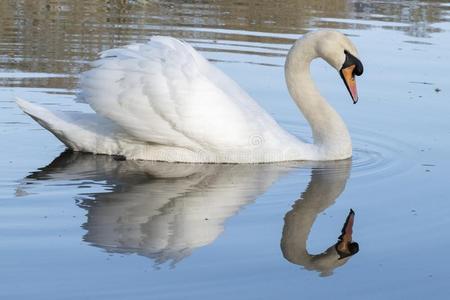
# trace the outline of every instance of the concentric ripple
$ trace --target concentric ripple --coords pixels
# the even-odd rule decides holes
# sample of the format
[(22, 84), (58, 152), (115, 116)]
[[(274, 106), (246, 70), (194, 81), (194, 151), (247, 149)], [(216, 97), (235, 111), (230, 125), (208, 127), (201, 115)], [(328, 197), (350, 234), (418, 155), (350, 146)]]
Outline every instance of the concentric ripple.
[(380, 134), (366, 130), (358, 129), (352, 131), (353, 150), (352, 165), (352, 178), (365, 177), (370, 179), (383, 178), (399, 175), (407, 171), (412, 167), (411, 160), (406, 157), (412, 155), (411, 146), (401, 141), (389, 136)]
[[(352, 166), (351, 175), (352, 179), (359, 178), (370, 179), (371, 183), (376, 180), (400, 175), (407, 171), (413, 166), (412, 162), (415, 160), (410, 157), (415, 154), (411, 146), (391, 136), (385, 135), (365, 129), (358, 128), (350, 130), (353, 146), (353, 155), (351, 159)], [(339, 172), (339, 164), (331, 162), (306, 162), (301, 165), (317, 169), (322, 169), (327, 172)], [(285, 128), (296, 136), (302, 138), (310, 136), (309, 130), (306, 124), (299, 125), (289, 124), (282, 124)], [(311, 137), (306, 141), (312, 142)]]

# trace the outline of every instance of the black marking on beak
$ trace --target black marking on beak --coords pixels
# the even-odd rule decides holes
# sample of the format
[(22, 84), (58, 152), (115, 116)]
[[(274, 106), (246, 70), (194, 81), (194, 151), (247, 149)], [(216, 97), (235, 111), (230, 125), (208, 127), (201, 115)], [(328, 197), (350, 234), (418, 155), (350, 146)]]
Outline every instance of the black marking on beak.
[(351, 65), (355, 65), (355, 68), (353, 74), (357, 76), (359, 76), (363, 74), (364, 69), (363, 65), (359, 59), (346, 50), (344, 50), (346, 57), (345, 61), (342, 67), (341, 66), (341, 70), (351, 66)]
[(354, 104), (356, 104), (358, 100), (357, 89), (356, 87), (355, 76), (360, 76), (363, 72), (363, 66), (360, 60), (346, 50), (344, 52), (346, 56), (344, 63), (339, 72), (341, 77), (343, 80), (348, 91), (352, 98)]

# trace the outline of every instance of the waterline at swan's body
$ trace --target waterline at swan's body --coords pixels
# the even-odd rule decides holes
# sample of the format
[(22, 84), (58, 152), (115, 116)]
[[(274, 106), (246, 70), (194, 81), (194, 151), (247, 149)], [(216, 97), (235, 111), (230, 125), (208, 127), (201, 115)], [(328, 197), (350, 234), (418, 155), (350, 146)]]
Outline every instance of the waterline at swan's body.
[(305, 143), (287, 132), (244, 91), (232, 80), (204, 58), (187, 43), (168, 37), (153, 37), (149, 43), (131, 45), (121, 49), (114, 49), (104, 52), (99, 60), (94, 63), (94, 68), (82, 75), (80, 100), (89, 104), (95, 112), (90, 114), (54, 112), (21, 99), (17, 100), (18, 105), (41, 125), (47, 129), (72, 150), (113, 155), (121, 155), (129, 159), (136, 159), (183, 162), (238, 163), (252, 163), (297, 160), (335, 160), (349, 158), (352, 153), (350, 136), (344, 123), (339, 116), (319, 94), (309, 74), (309, 63), (317, 57), (322, 57), (338, 70), (343, 69), (349, 56), (346, 52), (356, 55), (356, 49), (346, 37), (335, 31), (322, 31), (309, 34), (295, 43), (287, 57), (285, 71), (287, 84), (291, 95), (313, 129), (314, 144)]

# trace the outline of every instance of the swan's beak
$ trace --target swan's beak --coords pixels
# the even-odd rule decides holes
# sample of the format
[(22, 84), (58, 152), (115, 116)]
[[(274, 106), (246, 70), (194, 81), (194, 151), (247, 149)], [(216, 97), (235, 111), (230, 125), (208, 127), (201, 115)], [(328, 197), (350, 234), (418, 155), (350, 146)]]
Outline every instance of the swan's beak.
[(340, 74), (352, 98), (354, 104), (356, 104), (358, 100), (358, 96), (357, 91), (355, 76), (355, 69), (356, 65), (353, 64), (348, 67), (340, 69)]
[(359, 247), (358, 243), (352, 241), (352, 237), (354, 220), (354, 212), (351, 208), (349, 213), (344, 224), (338, 243), (336, 245), (336, 249), (341, 259), (355, 254), (359, 251)]

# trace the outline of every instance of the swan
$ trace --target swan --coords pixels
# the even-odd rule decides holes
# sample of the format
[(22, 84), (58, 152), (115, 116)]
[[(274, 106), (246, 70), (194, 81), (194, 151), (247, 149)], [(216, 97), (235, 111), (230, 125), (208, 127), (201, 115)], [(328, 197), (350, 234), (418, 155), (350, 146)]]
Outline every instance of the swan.
[(344, 121), (319, 93), (310, 75), (309, 66), (313, 59), (322, 58), (338, 71), (355, 104), (358, 99), (355, 76), (363, 73), (363, 66), (358, 57), (357, 49), (345, 35), (336, 31), (325, 30), (308, 33), (295, 42), (288, 53), (285, 65), (285, 76), (289, 93), (311, 126), (314, 142), (310, 144), (300, 140), (286, 131), (243, 90), (231, 79), (188, 44), (175, 38), (159, 36), (152, 37), (148, 43), (131, 45), (103, 52), (90, 70), (82, 74), (80, 81), (80, 91), (77, 100), (89, 104), (96, 113), (53, 112), (20, 98), (16, 99), (18, 106), (72, 150), (100, 154), (119, 155), (132, 160), (152, 160), (174, 162), (233, 163), (256, 163), (301, 160), (339, 160), (351, 157), (352, 153), (351, 139)]

